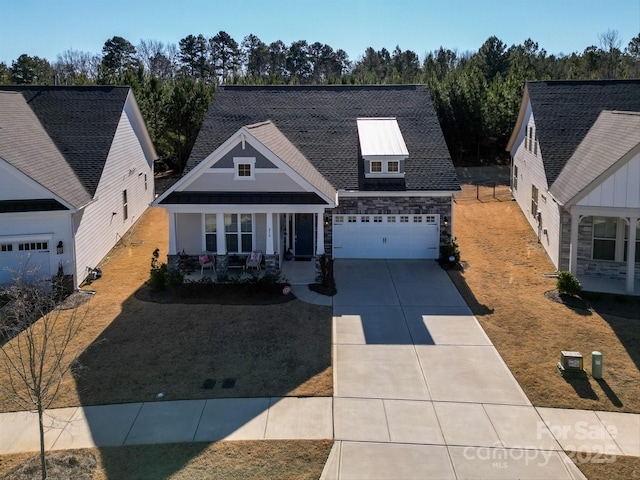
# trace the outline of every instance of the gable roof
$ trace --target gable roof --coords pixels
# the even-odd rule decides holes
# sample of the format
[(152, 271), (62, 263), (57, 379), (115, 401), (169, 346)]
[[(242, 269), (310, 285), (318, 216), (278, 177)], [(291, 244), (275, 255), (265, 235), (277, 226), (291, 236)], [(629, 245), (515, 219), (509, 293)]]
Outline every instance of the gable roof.
[(584, 190), (598, 179), (617, 167), (622, 162), (628, 161), (631, 157), (640, 152), (640, 112), (625, 112), (603, 111), (568, 161), (550, 189), (551, 194), (563, 205), (570, 203), (579, 195), (584, 194)]
[[(521, 109), (521, 117), (526, 108), (525, 101), (529, 100), (535, 121), (540, 151), (544, 165), (548, 186), (553, 184), (569, 159), (603, 110), (640, 111), (640, 80), (596, 80), (592, 81), (545, 81), (527, 82), (525, 95)], [(509, 143), (512, 147), (514, 135)]]
[[(336, 86), (225, 86), (217, 89), (190, 156), (185, 172), (191, 170), (241, 127), (270, 120), (282, 133), (335, 189), (374, 191), (384, 190), (415, 191), (460, 191), (460, 186), (430, 96), (425, 86), (417, 85)], [(358, 138), (357, 117), (396, 117), (410, 156), (405, 162), (405, 179), (365, 179)]]
[[(0, 91), (0, 157), (5, 161), (57, 196), (67, 202), (69, 206), (79, 207), (91, 201), (91, 197), (84, 188), (79, 179), (45, 131), (32, 110), (27, 104), (25, 99), (19, 92)], [(5, 206), (4, 211), (16, 211), (14, 206), (9, 207)], [(64, 208), (59, 202), (55, 202), (59, 208)]]
[[(56, 86), (11, 86), (0, 86), (0, 91), (13, 91), (21, 94), (48, 136), (76, 175), (82, 187), (91, 198), (94, 196), (100, 179), (131, 87), (109, 86), (64, 87)], [(47, 183), (42, 184), (49, 189)]]

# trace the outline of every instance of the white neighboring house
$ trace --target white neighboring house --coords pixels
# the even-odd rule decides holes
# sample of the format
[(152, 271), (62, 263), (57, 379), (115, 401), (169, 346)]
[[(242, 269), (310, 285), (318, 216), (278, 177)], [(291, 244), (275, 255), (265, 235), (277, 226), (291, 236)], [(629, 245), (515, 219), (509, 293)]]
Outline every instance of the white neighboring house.
[(156, 154), (131, 88), (110, 86), (84, 87), (2, 86), (0, 90), (0, 284), (10, 284), (16, 274), (46, 279), (56, 275), (61, 266), (65, 275), (73, 275), (75, 288), (87, 277), (89, 268), (94, 268), (142, 215), (154, 198), (153, 166)]
[(640, 80), (607, 81), (547, 81), (527, 83), (518, 118), (507, 148), (512, 158), (511, 188), (515, 198), (556, 268), (563, 271), (570, 271), (578, 277), (586, 290), (614, 293), (640, 294)]

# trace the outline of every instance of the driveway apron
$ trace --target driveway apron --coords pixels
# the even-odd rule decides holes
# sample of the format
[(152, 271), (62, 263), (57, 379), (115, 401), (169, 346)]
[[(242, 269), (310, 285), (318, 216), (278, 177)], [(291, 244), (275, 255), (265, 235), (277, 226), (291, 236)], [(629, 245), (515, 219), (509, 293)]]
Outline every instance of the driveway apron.
[(323, 473), (322, 479), (395, 479), (436, 478), (441, 479), (530, 478), (579, 479), (585, 478), (555, 440), (445, 272), (433, 261), (399, 260), (336, 260), (334, 270), (338, 292), (333, 299), (334, 433), (336, 442)]

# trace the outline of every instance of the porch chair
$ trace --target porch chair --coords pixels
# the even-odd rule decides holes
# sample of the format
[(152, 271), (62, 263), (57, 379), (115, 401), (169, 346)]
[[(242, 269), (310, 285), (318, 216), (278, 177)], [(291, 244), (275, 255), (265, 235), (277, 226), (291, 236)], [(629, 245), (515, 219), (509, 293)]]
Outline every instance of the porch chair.
[(247, 257), (245, 265), (245, 269), (255, 268), (258, 272), (261, 270), (262, 252), (258, 251), (254, 251)]
[(201, 267), (201, 277), (202, 279), (204, 273), (204, 269), (207, 268), (211, 269), (215, 276), (216, 272), (215, 265), (215, 262), (211, 255), (205, 252), (198, 257), (199, 263)]

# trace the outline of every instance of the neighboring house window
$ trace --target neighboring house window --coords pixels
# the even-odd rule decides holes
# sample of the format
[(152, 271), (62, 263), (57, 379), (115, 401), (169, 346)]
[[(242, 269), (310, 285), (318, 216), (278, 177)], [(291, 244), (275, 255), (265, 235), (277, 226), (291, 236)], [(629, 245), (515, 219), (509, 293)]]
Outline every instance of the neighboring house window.
[(145, 191), (149, 190), (148, 189), (147, 174), (144, 174), (144, 183)]
[(536, 130), (534, 134), (533, 148), (533, 152), (536, 157), (537, 155), (538, 149), (538, 145), (537, 130)]
[(529, 147), (528, 149), (530, 153), (532, 151), (533, 135), (533, 127), (529, 127)]
[(518, 169), (517, 165), (514, 165), (513, 168), (513, 178), (512, 185), (514, 190), (517, 190), (518, 176)]
[(225, 230), (227, 249), (229, 253), (250, 253), (253, 249), (253, 223), (252, 214), (225, 214), (224, 218), (225, 222)]
[(0, 247), (0, 251), (5, 252), (9, 252), (13, 251), (13, 245), (11, 244), (1, 244)]
[(531, 202), (531, 213), (534, 217), (537, 215), (538, 211), (538, 191), (537, 187), (532, 185)]
[[(636, 238), (635, 259), (635, 263), (640, 263), (640, 223), (636, 227)], [(629, 227), (626, 223), (625, 225), (625, 231), (624, 254), (624, 260), (626, 263), (628, 256), (627, 254), (628, 250)]]
[(391, 173), (398, 173), (399, 171), (399, 162), (397, 161), (389, 161), (388, 164), (388, 172)]
[(125, 190), (124, 189), (122, 199), (123, 197), (123, 214), (124, 220), (127, 220), (128, 218), (128, 205), (127, 190)]
[(524, 146), (525, 150), (528, 150), (528, 127), (526, 127), (525, 132), (524, 142)]
[(206, 251), (211, 252), (217, 252), (217, 218), (216, 214), (205, 214), (205, 247)]
[(233, 160), (235, 168), (235, 179), (250, 180), (255, 178), (255, 161), (256, 161), (254, 157), (234, 157)]
[(608, 217), (593, 217), (593, 259), (615, 261), (616, 252), (617, 219)]
[(380, 161), (372, 161), (371, 164), (371, 172), (374, 173), (381, 173), (382, 171), (382, 162)]

